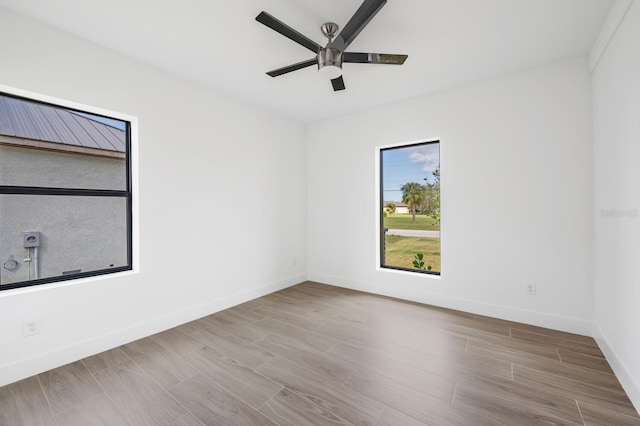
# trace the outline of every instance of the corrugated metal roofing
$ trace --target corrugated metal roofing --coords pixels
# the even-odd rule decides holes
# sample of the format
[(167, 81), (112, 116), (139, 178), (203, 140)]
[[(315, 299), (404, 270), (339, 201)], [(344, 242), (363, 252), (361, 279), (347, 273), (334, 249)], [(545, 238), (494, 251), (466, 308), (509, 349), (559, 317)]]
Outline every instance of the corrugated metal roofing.
[(120, 152), (126, 152), (126, 138), (125, 131), (74, 113), (61, 107), (55, 107), (25, 100), (0, 95), (0, 134), (9, 136), (104, 150)]

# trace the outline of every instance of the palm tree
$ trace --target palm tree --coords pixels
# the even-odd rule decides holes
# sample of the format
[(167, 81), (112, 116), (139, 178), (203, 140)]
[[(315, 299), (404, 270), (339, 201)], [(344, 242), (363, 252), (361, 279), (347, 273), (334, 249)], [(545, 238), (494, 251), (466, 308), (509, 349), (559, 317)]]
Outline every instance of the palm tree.
[(412, 222), (415, 223), (416, 219), (416, 209), (421, 206), (424, 200), (425, 190), (424, 186), (418, 183), (414, 182), (410, 182), (400, 186), (403, 194), (402, 202), (408, 205), (412, 213)]

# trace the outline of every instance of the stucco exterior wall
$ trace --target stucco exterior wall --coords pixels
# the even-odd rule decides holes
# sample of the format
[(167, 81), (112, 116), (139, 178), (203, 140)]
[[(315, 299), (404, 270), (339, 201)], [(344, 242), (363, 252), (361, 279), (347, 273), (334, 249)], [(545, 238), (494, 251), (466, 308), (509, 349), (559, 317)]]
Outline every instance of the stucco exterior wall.
[[(120, 198), (26, 195), (0, 195), (0, 285), (35, 279), (35, 268), (34, 249), (26, 250), (23, 243), (23, 231), (40, 231), (41, 241), (38, 251), (39, 278), (59, 276), (64, 272), (81, 270), (83, 272), (122, 266), (127, 264), (126, 199)], [(3, 184), (16, 185), (102, 189), (123, 189), (125, 185), (125, 160), (111, 159), (7, 146), (0, 146), (0, 180)], [(17, 269), (11, 270), (4, 267), (5, 262), (13, 258), (19, 265)]]
[(121, 159), (100, 157), (69, 153), (39, 150), (30, 148), (5, 145), (0, 145), (0, 184), (5, 185), (35, 186), (121, 190), (125, 189), (126, 184), (125, 161)]

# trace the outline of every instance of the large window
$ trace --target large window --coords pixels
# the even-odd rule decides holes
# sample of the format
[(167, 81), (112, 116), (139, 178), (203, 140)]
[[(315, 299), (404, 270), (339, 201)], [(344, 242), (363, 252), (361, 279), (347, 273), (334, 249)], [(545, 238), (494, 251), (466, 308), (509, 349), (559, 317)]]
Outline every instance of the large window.
[(118, 272), (132, 269), (132, 210), (130, 140), (130, 122), (7, 94), (0, 92), (0, 290)]
[(441, 270), (440, 250), (440, 174), (439, 141), (433, 141), (380, 149), (380, 263), (380, 267), (439, 275)]

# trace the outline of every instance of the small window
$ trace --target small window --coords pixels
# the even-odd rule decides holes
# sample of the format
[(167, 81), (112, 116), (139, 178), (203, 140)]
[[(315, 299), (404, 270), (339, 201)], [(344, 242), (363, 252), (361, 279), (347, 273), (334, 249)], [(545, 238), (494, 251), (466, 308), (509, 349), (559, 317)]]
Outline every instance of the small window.
[(386, 268), (440, 275), (441, 268), (440, 237), (440, 166), (439, 141), (434, 141), (380, 149), (380, 266)]
[(0, 93), (0, 290), (29, 286), (124, 271), (132, 269), (132, 211), (130, 141), (130, 122), (9, 94)]

